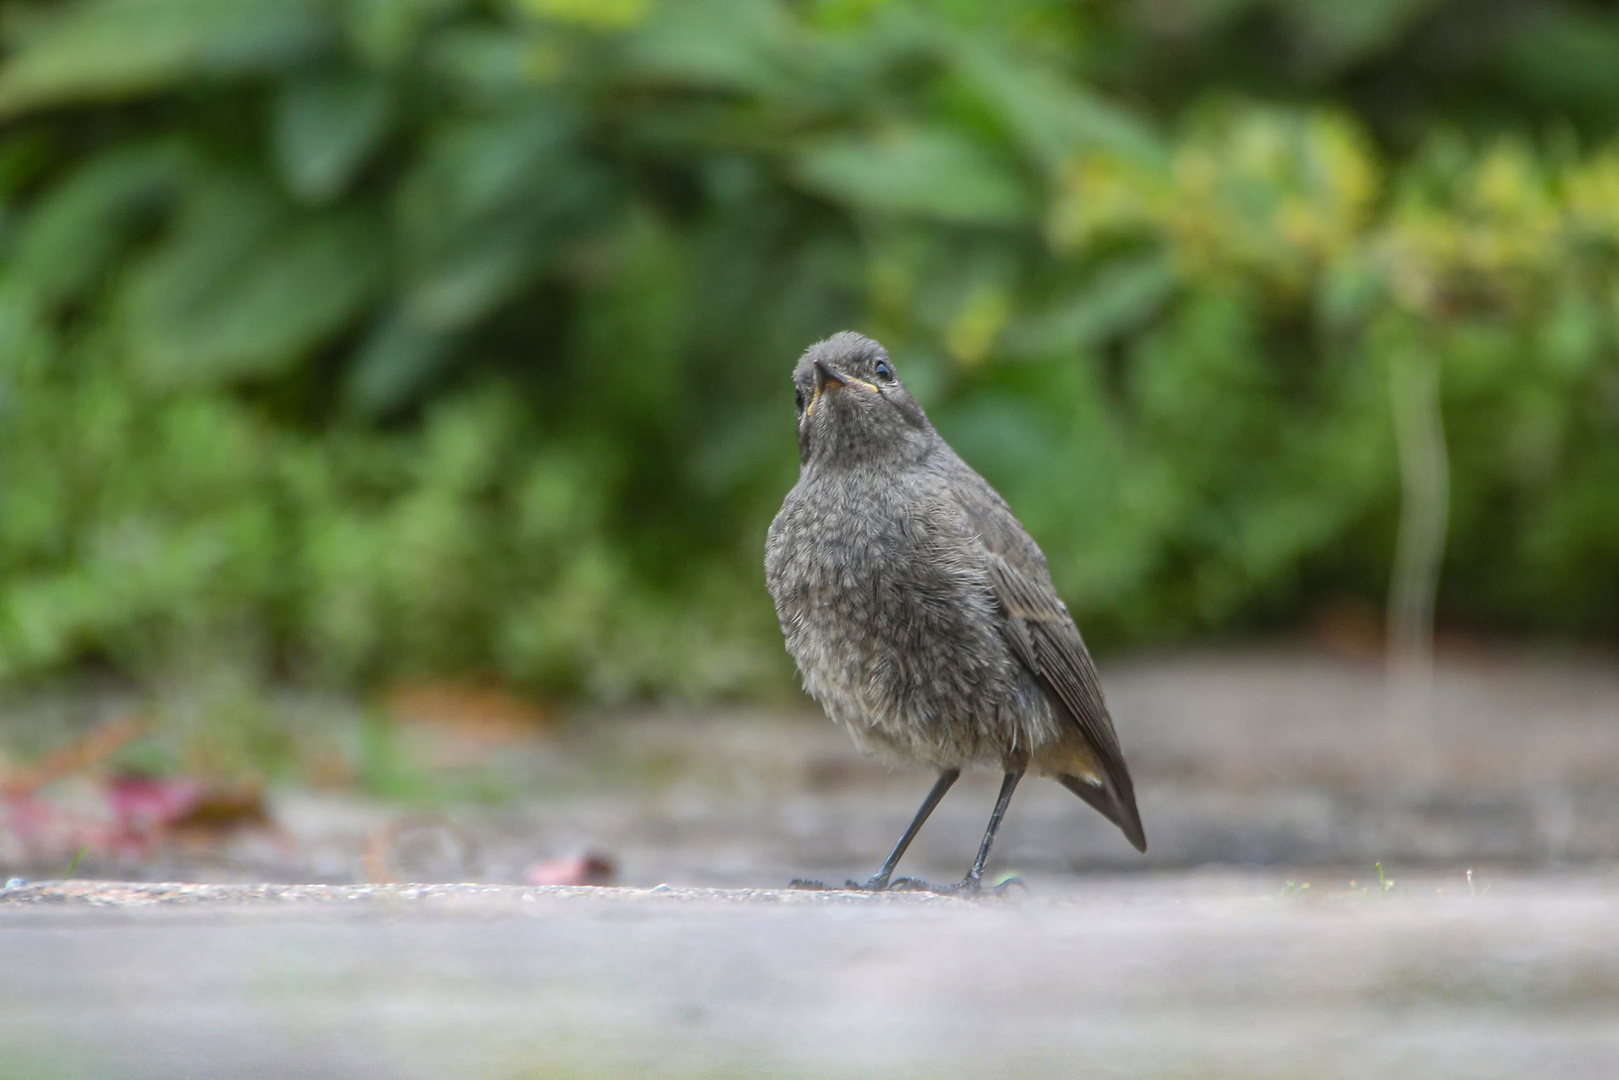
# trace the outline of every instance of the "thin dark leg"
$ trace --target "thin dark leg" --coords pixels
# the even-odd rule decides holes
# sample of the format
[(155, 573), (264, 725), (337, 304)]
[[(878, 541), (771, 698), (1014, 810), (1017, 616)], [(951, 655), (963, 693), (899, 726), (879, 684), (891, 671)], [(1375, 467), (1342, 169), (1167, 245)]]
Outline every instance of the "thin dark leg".
[(938, 804), (960, 776), (960, 769), (947, 769), (942, 771), (938, 779), (900, 839), (877, 873), (860, 888), (874, 890), (887, 889), (895, 869), (911, 843)]
[(983, 872), (996, 834), (1016, 788), (1023, 775), (1024, 769), (1006, 771), (1003, 782), (976, 859), (971, 870), (958, 887), (962, 891), (975, 892), (979, 890)]
[[(943, 770), (908, 827), (876, 875), (864, 884), (852, 881), (845, 883), (848, 889), (880, 891), (889, 889), (893, 872), (911, 843), (940, 801), (960, 776), (960, 768)], [(789, 884), (794, 889), (824, 890), (828, 888), (818, 880), (796, 879)], [(929, 889), (933, 887), (908, 879), (901, 879), (894, 886)]]

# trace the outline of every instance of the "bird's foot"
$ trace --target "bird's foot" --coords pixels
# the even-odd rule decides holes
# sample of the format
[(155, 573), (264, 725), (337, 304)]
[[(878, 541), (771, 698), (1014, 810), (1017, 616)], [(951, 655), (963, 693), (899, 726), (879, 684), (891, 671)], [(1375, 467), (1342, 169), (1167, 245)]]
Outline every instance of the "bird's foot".
[(890, 878), (879, 874), (863, 883), (850, 880), (846, 882), (845, 888), (852, 891), (879, 892), (922, 892), (943, 893), (950, 890), (940, 888), (920, 879), (906, 877)]
[[(924, 892), (939, 895), (969, 897), (1002, 896), (1013, 886), (1028, 889), (1021, 876), (1009, 875), (993, 885), (984, 885), (981, 879), (968, 874), (961, 882), (949, 885), (935, 885), (921, 879), (902, 877), (890, 879), (877, 876), (865, 882), (847, 880), (842, 889), (848, 891), (871, 892)], [(788, 889), (800, 891), (835, 891), (836, 887), (811, 879), (794, 879), (789, 884)]]
[(831, 886), (821, 881), (812, 879), (794, 879), (788, 884), (789, 889), (799, 891), (847, 891), (870, 892), (901, 891), (922, 891), (937, 892), (942, 891), (926, 882), (906, 877), (891, 879), (882, 875), (878, 875), (862, 883), (849, 878), (842, 887)]
[(984, 885), (981, 878), (969, 875), (960, 882), (951, 885), (937, 886), (915, 879), (904, 878), (896, 880), (890, 887), (896, 889), (930, 892), (935, 894), (968, 898), (1005, 895), (1013, 885), (1027, 890), (1027, 886), (1021, 877), (1010, 875), (992, 885)]
[(860, 889), (867, 892), (927, 892), (944, 897), (994, 897), (1005, 894), (1010, 887), (1017, 886), (1026, 889), (1023, 879), (1011, 874), (990, 886), (969, 874), (961, 881), (955, 882), (954, 886), (939, 886), (919, 878), (897, 878), (884, 884), (877, 884), (876, 878), (863, 884), (853, 881), (848, 882), (848, 889)]
[(900, 887), (899, 883), (910, 880), (905, 878), (891, 879), (887, 874), (878, 874), (864, 882), (858, 882), (851, 879), (846, 881), (845, 888), (852, 891), (873, 892), (891, 891)]
[(794, 879), (788, 884), (789, 889), (799, 891), (848, 891), (877, 892), (906, 889), (912, 886), (912, 879), (902, 878), (891, 881), (887, 877), (875, 876), (864, 883), (849, 879), (842, 887), (830, 886), (818, 880), (808, 879)]

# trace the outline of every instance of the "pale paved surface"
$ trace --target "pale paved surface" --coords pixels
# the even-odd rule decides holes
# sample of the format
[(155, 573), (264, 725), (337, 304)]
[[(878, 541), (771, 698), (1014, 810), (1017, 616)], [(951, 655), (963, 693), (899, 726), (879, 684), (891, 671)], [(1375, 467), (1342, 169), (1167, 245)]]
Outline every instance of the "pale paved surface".
[[(1364, 874), (1377, 859), (1397, 867), (1495, 864), (1550, 869), (1619, 860), (1619, 660), (1609, 655), (1561, 656), (1515, 651), (1447, 656), (1439, 666), (1434, 723), (1424, 732), (1390, 722), (1380, 664), (1297, 650), (1251, 650), (1107, 660), (1102, 672), (1137, 788), (1151, 849), (1141, 856), (1104, 820), (1049, 780), (1032, 779), (1020, 787), (997, 846), (993, 868), (1057, 880), (1097, 870), (1179, 869), (1214, 863), (1342, 866)], [(409, 728), (402, 737), (406, 759), (454, 783), (506, 793), (494, 806), (441, 801), (432, 813), (341, 794), (285, 790), (270, 793), (277, 833), (249, 830), (205, 850), (183, 845), (121, 861), (90, 854), (77, 869), (82, 876), (168, 880), (365, 882), (367, 841), (413, 819), (427, 824), (394, 844), (387, 860), (396, 880), (521, 883), (533, 862), (590, 848), (611, 856), (625, 885), (776, 886), (798, 875), (867, 876), (880, 862), (932, 782), (926, 772), (887, 769), (857, 754), (847, 736), (808, 709), (796, 715), (698, 712), (586, 718), (547, 737), (488, 744), (457, 742), (455, 729)], [(976, 849), (1000, 777), (983, 770), (967, 773), (922, 833), (902, 869), (921, 875), (960, 876)], [(60, 877), (75, 856), (76, 844), (34, 856), (8, 845), (0, 806), (0, 876)], [(33, 731), (46, 718), (0, 708), (0, 730)], [(308, 719), (317, 730), (331, 718), (316, 708)]]
[(118, 886), (37, 886), (0, 893), (0, 1073), (21, 1077), (533, 1078), (546, 1077), (899, 1077), (1398, 1078), (1592, 1078), (1619, 1076), (1619, 877), (1607, 870), (1572, 875), (1486, 876), (1476, 897), (1458, 874), (1401, 881), (1385, 896), (1319, 878), (1303, 896), (1284, 895), (1278, 875), (1217, 872), (1089, 878), (997, 902), (746, 891), (440, 887), (144, 890)]
[[(1612, 1080), (1619, 1075), (1619, 665), (1605, 657), (1457, 656), (1441, 665), (1434, 725), (1419, 733), (1389, 723), (1378, 665), (1294, 652), (1253, 652), (1104, 664), (1152, 847), (1139, 857), (1108, 824), (1049, 781), (1026, 783), (1010, 813), (991, 868), (1025, 873), (1031, 890), (1001, 902), (760, 890), (806, 872), (837, 881), (875, 868), (931, 780), (859, 759), (843, 735), (813, 717), (673, 716), (618, 718), (479, 753), (429, 729), (409, 736), (420, 761), (500, 780), (519, 797), (498, 806), (447, 805), (431, 812), (345, 796), (278, 791), (270, 804), (277, 831), (248, 831), (202, 849), (179, 844), (127, 863), (86, 858), (80, 876), (237, 881), (364, 881), (368, 840), (393, 834), (388, 870), (402, 880), (519, 882), (536, 861), (589, 848), (614, 858), (620, 883), (671, 889), (553, 890), (499, 886), (32, 886), (0, 892), (0, 1079), (244, 1077), (471, 1080), (631, 1077), (1139, 1077), (1154, 1080)], [(998, 778), (977, 772), (951, 793), (901, 869), (945, 879), (960, 875), (976, 846)], [(72, 848), (24, 860), (0, 846), (0, 875), (60, 876)], [(1363, 890), (1381, 859), (1399, 884), (1388, 896)], [(1480, 869), (1476, 897), (1461, 872)]]

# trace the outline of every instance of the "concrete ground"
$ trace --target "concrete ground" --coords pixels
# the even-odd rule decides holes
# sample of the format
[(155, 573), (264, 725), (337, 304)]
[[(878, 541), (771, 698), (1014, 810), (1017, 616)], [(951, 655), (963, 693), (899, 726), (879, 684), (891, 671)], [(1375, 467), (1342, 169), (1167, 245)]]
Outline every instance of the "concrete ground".
[[(1057, 883), (1076, 874), (1231, 865), (1342, 867), (1346, 876), (1371, 873), (1371, 865), (1559, 867), (1619, 863), (1619, 663), (1612, 657), (1499, 652), (1452, 655), (1439, 666), (1432, 721), (1415, 725), (1390, 712), (1380, 664), (1291, 649), (1143, 657), (1103, 664), (1105, 685), (1134, 776), (1150, 847), (1138, 855), (1114, 828), (1053, 782), (1032, 778), (1018, 789), (991, 867)], [(398, 745), (421, 790), (407, 802), (360, 798), (344, 791), (271, 790), (267, 810), (272, 827), (178, 836), (174, 843), (120, 857), (92, 850), (77, 866), (79, 876), (157, 880), (360, 883), (373, 880), (525, 883), (538, 862), (594, 850), (612, 861), (616, 884), (778, 887), (804, 874), (838, 881), (875, 870), (932, 782), (928, 773), (887, 768), (856, 753), (847, 737), (808, 708), (795, 713), (701, 712), (584, 718), (547, 730), (418, 720), (403, 726)], [(925, 877), (958, 878), (975, 851), (1000, 777), (982, 770), (965, 775), (921, 834), (903, 869)], [(9, 847), (0, 804), (0, 877), (61, 877), (81, 845), (68, 836), (51, 849)]]
[(1612, 873), (1496, 877), (1426, 876), (1358, 889), (1320, 879), (1290, 890), (1274, 874), (1209, 871), (1098, 877), (1000, 901), (692, 889), (528, 889), (498, 886), (262, 888), (222, 886), (190, 894), (87, 885), (23, 887), (0, 896), (0, 1073), (14, 1077), (271, 1078), (889, 1077), (1406, 1078), (1610, 1080), (1619, 1064), (1619, 894)]
[[(993, 900), (781, 891), (788, 878), (809, 874), (833, 882), (871, 873), (931, 780), (859, 759), (842, 735), (814, 716), (670, 715), (602, 719), (540, 737), (468, 739), (462, 726), (417, 725), (402, 736), (412, 756), (452, 788), (471, 779), (509, 793), (503, 801), (390, 803), (307, 791), (272, 792), (268, 826), (182, 840), (134, 858), (89, 857), (78, 876), (203, 881), (216, 885), (15, 884), (0, 895), (0, 1078), (201, 1077), (918, 1077), (1371, 1078), (1611, 1078), (1619, 1075), (1619, 667), (1609, 658), (1490, 654), (1453, 656), (1440, 666), (1432, 721), (1414, 726), (1388, 710), (1378, 665), (1311, 653), (1260, 651), (1104, 663), (1109, 695), (1138, 784), (1151, 850), (1139, 857), (1108, 824), (1051, 782), (1028, 782), (1013, 803), (991, 871), (1022, 873), (1029, 887)], [(976, 846), (997, 778), (979, 773), (953, 790), (901, 869), (943, 881), (959, 877)], [(589, 851), (603, 856), (620, 888), (524, 888), (548, 860)], [(0, 851), (0, 876), (60, 878), (66, 857)], [(473, 884), (363, 885), (384, 880)]]

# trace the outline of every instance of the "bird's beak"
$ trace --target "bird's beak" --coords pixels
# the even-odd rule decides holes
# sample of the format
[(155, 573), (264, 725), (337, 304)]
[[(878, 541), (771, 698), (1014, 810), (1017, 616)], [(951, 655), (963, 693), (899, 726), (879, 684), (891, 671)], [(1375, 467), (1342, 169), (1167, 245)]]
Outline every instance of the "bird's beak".
[(814, 366), (817, 378), (816, 389), (817, 396), (831, 386), (843, 387), (847, 385), (847, 379), (820, 361), (815, 361)]
[(807, 415), (812, 417), (823, 395), (829, 388), (842, 389), (848, 385), (848, 379), (818, 360), (813, 363), (816, 379), (815, 391)]

